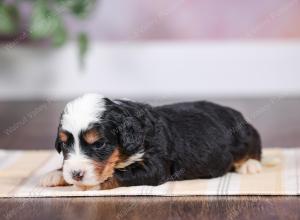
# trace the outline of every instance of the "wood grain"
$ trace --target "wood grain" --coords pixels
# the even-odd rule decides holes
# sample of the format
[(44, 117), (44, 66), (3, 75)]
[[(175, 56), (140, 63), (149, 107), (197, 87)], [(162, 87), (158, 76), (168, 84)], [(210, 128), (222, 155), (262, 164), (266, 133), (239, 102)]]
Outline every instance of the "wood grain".
[(296, 197), (280, 196), (276, 197), (270, 196), (259, 197), (253, 196), (239, 196), (233, 197), (198, 196), (196, 197), (108, 197), (86, 198), (59, 198), (25, 199), (4, 199), (0, 200), (1, 219), (20, 219), (27, 220), (38, 219), (51, 220), (64, 218), (72, 220), (77, 219), (114, 219), (118, 220), (123, 219), (163, 220), (170, 219), (218, 219), (222, 220), (227, 219), (285, 219), (291, 219), (298, 220), (300, 216), (299, 214), (300, 200)]

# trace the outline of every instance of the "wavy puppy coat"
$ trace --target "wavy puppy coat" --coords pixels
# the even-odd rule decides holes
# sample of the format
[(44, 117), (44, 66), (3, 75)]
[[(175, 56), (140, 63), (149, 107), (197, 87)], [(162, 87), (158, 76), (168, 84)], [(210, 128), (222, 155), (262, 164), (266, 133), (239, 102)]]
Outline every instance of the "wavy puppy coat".
[(63, 153), (64, 159), (62, 169), (50, 173), (41, 180), (42, 186), (74, 185), (83, 189), (94, 188), (108, 189), (123, 186), (146, 185), (158, 185), (170, 180), (181, 180), (201, 178), (211, 178), (220, 176), (232, 170), (242, 173), (260, 173), (261, 143), (258, 132), (244, 119), (240, 113), (232, 109), (207, 102), (200, 102), (182, 103), (157, 107), (131, 101), (119, 100), (110, 100), (96, 94), (88, 94), (68, 103), (61, 116), (56, 143), (56, 150)]

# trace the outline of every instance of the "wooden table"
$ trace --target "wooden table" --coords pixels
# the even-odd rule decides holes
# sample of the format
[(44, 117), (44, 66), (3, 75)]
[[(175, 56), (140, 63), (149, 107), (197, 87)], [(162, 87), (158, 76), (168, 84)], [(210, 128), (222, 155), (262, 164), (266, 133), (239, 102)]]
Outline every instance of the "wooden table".
[[(193, 197), (128, 197), (64, 198), (6, 199), (0, 199), (0, 219), (49, 219), (53, 220), (62, 218), (67, 219), (150, 219), (264, 219), (300, 219), (300, 197), (291, 196), (195, 196)], [(0, 102), (0, 147), (8, 149), (48, 149), (53, 147), (59, 116), (66, 102), (55, 102), (51, 100), (47, 101), (15, 102)], [(243, 112), (248, 120), (257, 127), (262, 136), (264, 147), (295, 147), (300, 146), (300, 98), (273, 97), (260, 99), (213, 99), (213, 101), (233, 107)], [(152, 100), (148, 99), (150, 103), (157, 104), (168, 103), (181, 100)]]

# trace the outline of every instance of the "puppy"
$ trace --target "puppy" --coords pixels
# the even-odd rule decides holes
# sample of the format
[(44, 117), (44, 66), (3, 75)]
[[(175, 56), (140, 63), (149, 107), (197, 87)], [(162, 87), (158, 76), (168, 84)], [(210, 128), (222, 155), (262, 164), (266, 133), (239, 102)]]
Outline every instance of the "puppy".
[(55, 147), (58, 152), (63, 154), (64, 159), (62, 169), (51, 172), (40, 181), (42, 186), (53, 186), (74, 185), (83, 189), (109, 189), (124, 186), (149, 185), (158, 185), (171, 180), (184, 180), (202, 178), (212, 178), (221, 176), (230, 171), (236, 171), (243, 174), (253, 174), (261, 171), (261, 141), (258, 133), (243, 117), (240, 113), (230, 108), (203, 101), (168, 105), (155, 107), (145, 104), (124, 100), (111, 100), (97, 94), (87, 94), (68, 103), (61, 115)]

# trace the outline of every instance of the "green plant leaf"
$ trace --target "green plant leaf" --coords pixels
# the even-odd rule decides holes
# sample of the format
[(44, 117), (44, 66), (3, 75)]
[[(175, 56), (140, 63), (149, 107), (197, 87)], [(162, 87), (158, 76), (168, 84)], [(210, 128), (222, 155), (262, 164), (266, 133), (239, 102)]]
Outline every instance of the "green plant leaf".
[(82, 1), (76, 0), (75, 2), (74, 0), (74, 4), (71, 7), (71, 9), (73, 13), (74, 14), (80, 17), (86, 16), (85, 15), (87, 11), (87, 9), (89, 5), (89, 1), (86, 0)]
[(13, 5), (5, 5), (2, 3), (0, 3), (0, 33), (9, 34), (11, 34), (16, 33), (18, 26), (19, 16), (18, 9)]
[(48, 6), (44, 0), (39, 0), (34, 4), (33, 11), (31, 19), (30, 30), (31, 37), (35, 39), (39, 39), (47, 37), (49, 37), (56, 31), (60, 24), (60, 20), (57, 14), (53, 11), (48, 8)]
[(81, 32), (80, 34), (79, 32), (78, 39), (79, 54), (80, 64), (82, 66), (84, 66), (84, 61), (86, 60), (84, 60), (88, 50), (89, 44), (88, 37), (85, 33)]
[(52, 38), (52, 42), (54, 46), (59, 47), (61, 46), (66, 42), (67, 38), (67, 32), (62, 22), (60, 22), (60, 23), (56, 28), (53, 33)]
[(95, 0), (56, 0), (56, 2), (57, 2), (64, 7), (68, 8), (70, 10), (72, 14), (80, 18), (84, 18), (93, 7)]

